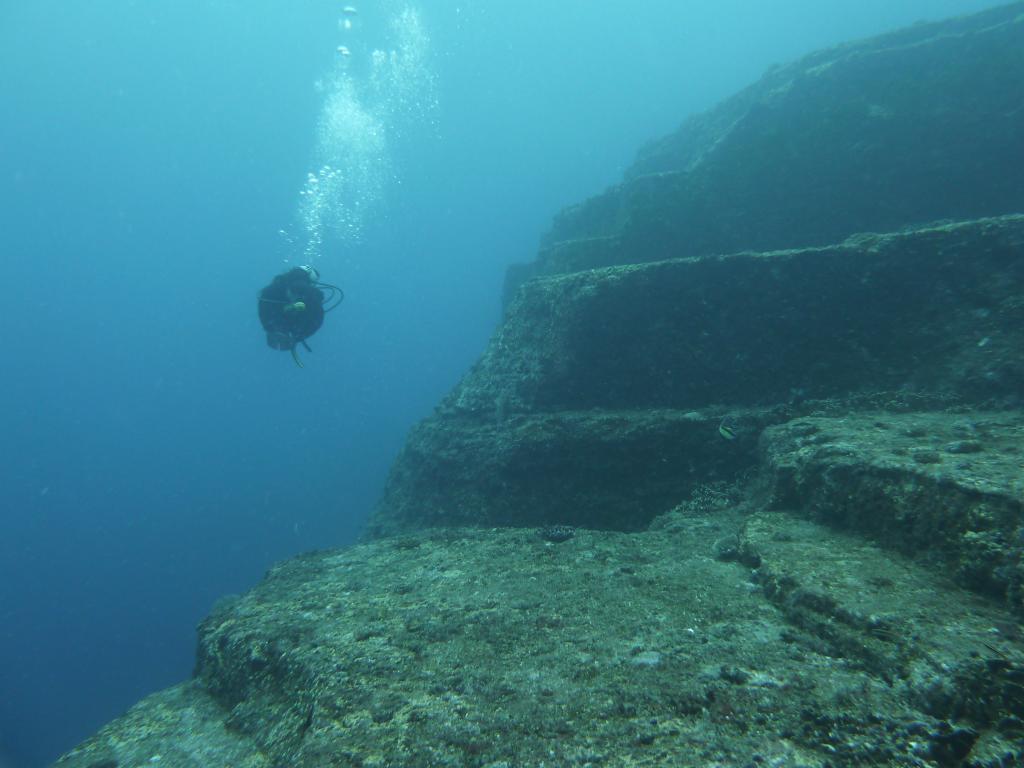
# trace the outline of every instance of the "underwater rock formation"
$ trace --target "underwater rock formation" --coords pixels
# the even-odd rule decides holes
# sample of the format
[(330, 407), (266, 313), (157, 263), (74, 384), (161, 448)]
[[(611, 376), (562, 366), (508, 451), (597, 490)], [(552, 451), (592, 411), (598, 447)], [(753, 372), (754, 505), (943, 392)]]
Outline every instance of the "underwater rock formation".
[(649, 531), (633, 534), (582, 530), (555, 544), (526, 529), (453, 529), (381, 540), (338, 552), (313, 553), (279, 565), (249, 594), (219, 606), (201, 626), (196, 680), (149, 698), (60, 761), (61, 768), (112, 766), (348, 768), (352, 766), (558, 766), (849, 765), (952, 766), (969, 753), (977, 765), (995, 765), (1007, 754), (1024, 760), (1024, 654), (1010, 618), (931, 573), (874, 546), (789, 514), (748, 509), (712, 491), (659, 517)]
[(1024, 616), (1024, 411), (995, 413), (971, 410), (951, 413), (878, 413), (847, 414), (841, 418), (802, 418), (765, 430), (760, 441), (773, 487), (773, 505), (797, 510), (833, 527), (865, 534), (891, 548), (928, 563), (966, 586), (996, 597)]
[(360, 546), (310, 554), (279, 565), (252, 592), (220, 603), (200, 627), (195, 679), (147, 698), (59, 761), (60, 768), (265, 768), (776, 765), (815, 768), (862, 765), (993, 768), (1024, 764), (1024, 184), (1019, 171), (1024, 2), (986, 13), (832, 49), (787, 67), (646, 150), (624, 185), (561, 216), (535, 270), (518, 291), (483, 357), (430, 417), (413, 429)]
[[(1024, 402), (1024, 300), (1024, 215), (1011, 215), (882, 235), (857, 235), (838, 245), (768, 253), (681, 259), (537, 278), (524, 285), (480, 361), (435, 412), (411, 432), (368, 529), (373, 536), (430, 525), (564, 524), (635, 531), (699, 483), (731, 479), (756, 464), (756, 436), (763, 427), (805, 413), (866, 409), (931, 409), (956, 405), (1019, 406)], [(723, 419), (732, 423), (735, 440), (725, 440), (718, 430)]]
[[(690, 118), (676, 133), (644, 148), (622, 184), (559, 215), (532, 270), (543, 275), (602, 266), (750, 250), (765, 251), (836, 243), (857, 232), (886, 232), (943, 219), (966, 219), (1024, 211), (1024, 107), (1020, 95), (1024, 74), (1024, 3), (1017, 2), (978, 14), (934, 24), (922, 24), (888, 35), (820, 51), (767, 73), (760, 81), (707, 112)], [(515, 285), (523, 278), (522, 270), (509, 276)]]

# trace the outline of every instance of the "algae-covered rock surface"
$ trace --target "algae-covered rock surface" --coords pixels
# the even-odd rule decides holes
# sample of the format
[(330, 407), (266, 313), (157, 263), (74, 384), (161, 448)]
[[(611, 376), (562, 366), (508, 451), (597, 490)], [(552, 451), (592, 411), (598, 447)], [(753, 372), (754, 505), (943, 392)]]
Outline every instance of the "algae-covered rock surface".
[(767, 429), (761, 441), (775, 486), (776, 504), (799, 508), (817, 520), (863, 533), (905, 553), (920, 555), (965, 584), (1008, 601), (1011, 607), (1024, 614), (1024, 412), (980, 412), (904, 414), (880, 413), (851, 414), (842, 418), (805, 418)]
[(685, 497), (694, 484), (735, 477), (753, 466), (757, 433), (765, 426), (808, 413), (865, 408), (932, 410), (958, 403), (1019, 407), (1024, 401), (1024, 216), (1013, 215), (879, 235), (861, 235), (831, 247), (689, 259), (605, 268), (532, 280), (523, 287), (480, 360), (434, 413), (414, 429), (396, 463), (368, 529), (375, 536), (431, 525), (572, 524), (629, 531), (641, 527), (675, 498)]
[(813, 399), (866, 389), (904, 388), (1024, 396), (1024, 367), (1016, 350), (1024, 347), (1024, 306), (1018, 289), (1024, 279), (1024, 216), (1011, 216), (945, 224), (886, 234), (862, 234), (832, 246), (783, 251), (681, 259), (592, 270), (530, 281), (521, 290), (483, 358), (446, 403), (460, 410), (489, 415), (501, 411), (642, 407), (698, 408), (710, 403), (757, 404), (787, 402), (796, 393)]
[(242, 768), (270, 768), (274, 764), (255, 748), (251, 739), (226, 727), (229, 713), (207, 694), (200, 682), (193, 680), (149, 696), (134, 706), (124, 715), (104, 727), (93, 737), (58, 761), (57, 765), (87, 768), (130, 768), (134, 766), (173, 766), (177, 768), (204, 768), (208, 766)]
[(907, 560), (783, 512), (753, 512), (712, 487), (658, 518), (650, 531), (632, 534), (580, 530), (555, 544), (531, 529), (453, 529), (383, 540), (343, 551), (312, 554), (281, 564), (253, 591), (218, 608), (201, 626), (196, 681), (145, 701), (60, 762), (63, 768), (148, 765), (179, 766), (424, 766), (954, 765), (970, 752), (979, 765), (997, 765), (1004, 755), (1024, 756), (1024, 653), (1010, 617)]
[[(645, 147), (623, 183), (559, 216), (534, 267), (535, 273), (552, 274), (601, 266), (748, 250), (762, 251), (834, 243), (860, 231), (888, 231), (941, 219), (964, 219), (1024, 211), (1024, 141), (1024, 114), (1020, 101), (1020, 84), (1024, 79), (1024, 3), (1015, 2), (972, 16), (916, 26), (895, 33), (816, 52), (796, 62), (773, 69), (758, 82), (705, 113), (690, 118), (677, 132)], [(521, 269), (509, 278), (518, 283), (523, 277)]]
[(379, 536), (431, 525), (569, 525), (618, 530), (637, 530), (646, 527), (655, 516), (687, 496), (695, 485), (728, 479), (756, 464), (756, 439), (724, 440), (718, 432), (722, 414), (656, 410), (636, 411), (579, 411), (513, 416), (499, 422), (437, 417), (414, 428), (391, 472), (383, 499), (368, 527), (368, 535)]

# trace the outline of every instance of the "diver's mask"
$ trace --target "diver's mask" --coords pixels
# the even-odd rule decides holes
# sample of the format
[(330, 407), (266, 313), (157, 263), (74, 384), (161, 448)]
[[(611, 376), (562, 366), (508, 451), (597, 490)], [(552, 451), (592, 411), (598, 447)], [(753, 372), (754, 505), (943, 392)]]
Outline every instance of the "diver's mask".
[(304, 265), (300, 267), (300, 268), (307, 273), (311, 282), (315, 284), (319, 282), (320, 276), (319, 272), (313, 266), (309, 265)]

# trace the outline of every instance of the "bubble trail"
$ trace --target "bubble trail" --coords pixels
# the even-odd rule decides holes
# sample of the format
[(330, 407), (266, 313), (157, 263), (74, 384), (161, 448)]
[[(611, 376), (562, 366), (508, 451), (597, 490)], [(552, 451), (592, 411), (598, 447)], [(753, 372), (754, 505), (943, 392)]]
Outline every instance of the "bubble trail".
[(334, 69), (316, 83), (324, 98), (316, 126), (314, 164), (299, 193), (298, 218), (304, 234), (302, 257), (309, 264), (318, 260), (329, 243), (351, 244), (361, 239), (367, 219), (379, 209), (390, 186), (398, 181), (391, 146), (417, 131), (434, 131), (438, 106), (435, 75), (430, 65), (430, 39), (417, 8), (405, 7), (391, 16), (384, 47), (369, 49), (354, 38), (353, 21), (359, 11), (353, 6), (344, 7), (338, 27), (345, 41), (337, 46)]

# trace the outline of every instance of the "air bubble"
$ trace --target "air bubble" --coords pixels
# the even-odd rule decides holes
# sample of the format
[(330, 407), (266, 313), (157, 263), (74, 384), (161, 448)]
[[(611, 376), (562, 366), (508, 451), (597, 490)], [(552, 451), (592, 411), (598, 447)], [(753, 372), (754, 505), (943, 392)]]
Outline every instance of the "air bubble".
[[(307, 240), (304, 256), (309, 263), (316, 260), (327, 236), (348, 242), (360, 240), (366, 218), (379, 206), (389, 185), (398, 182), (389, 145), (411, 131), (433, 126), (437, 106), (435, 78), (429, 64), (429, 38), (416, 10), (409, 7), (391, 18), (391, 46), (388, 50), (377, 48), (370, 55), (370, 70), (366, 76), (357, 76), (358, 65), (348, 46), (338, 46), (339, 58), (332, 76), (316, 82), (324, 97), (317, 128), (316, 154), (320, 171), (308, 174), (305, 188), (300, 191), (300, 216)], [(357, 13), (352, 5), (343, 9), (345, 23)]]

